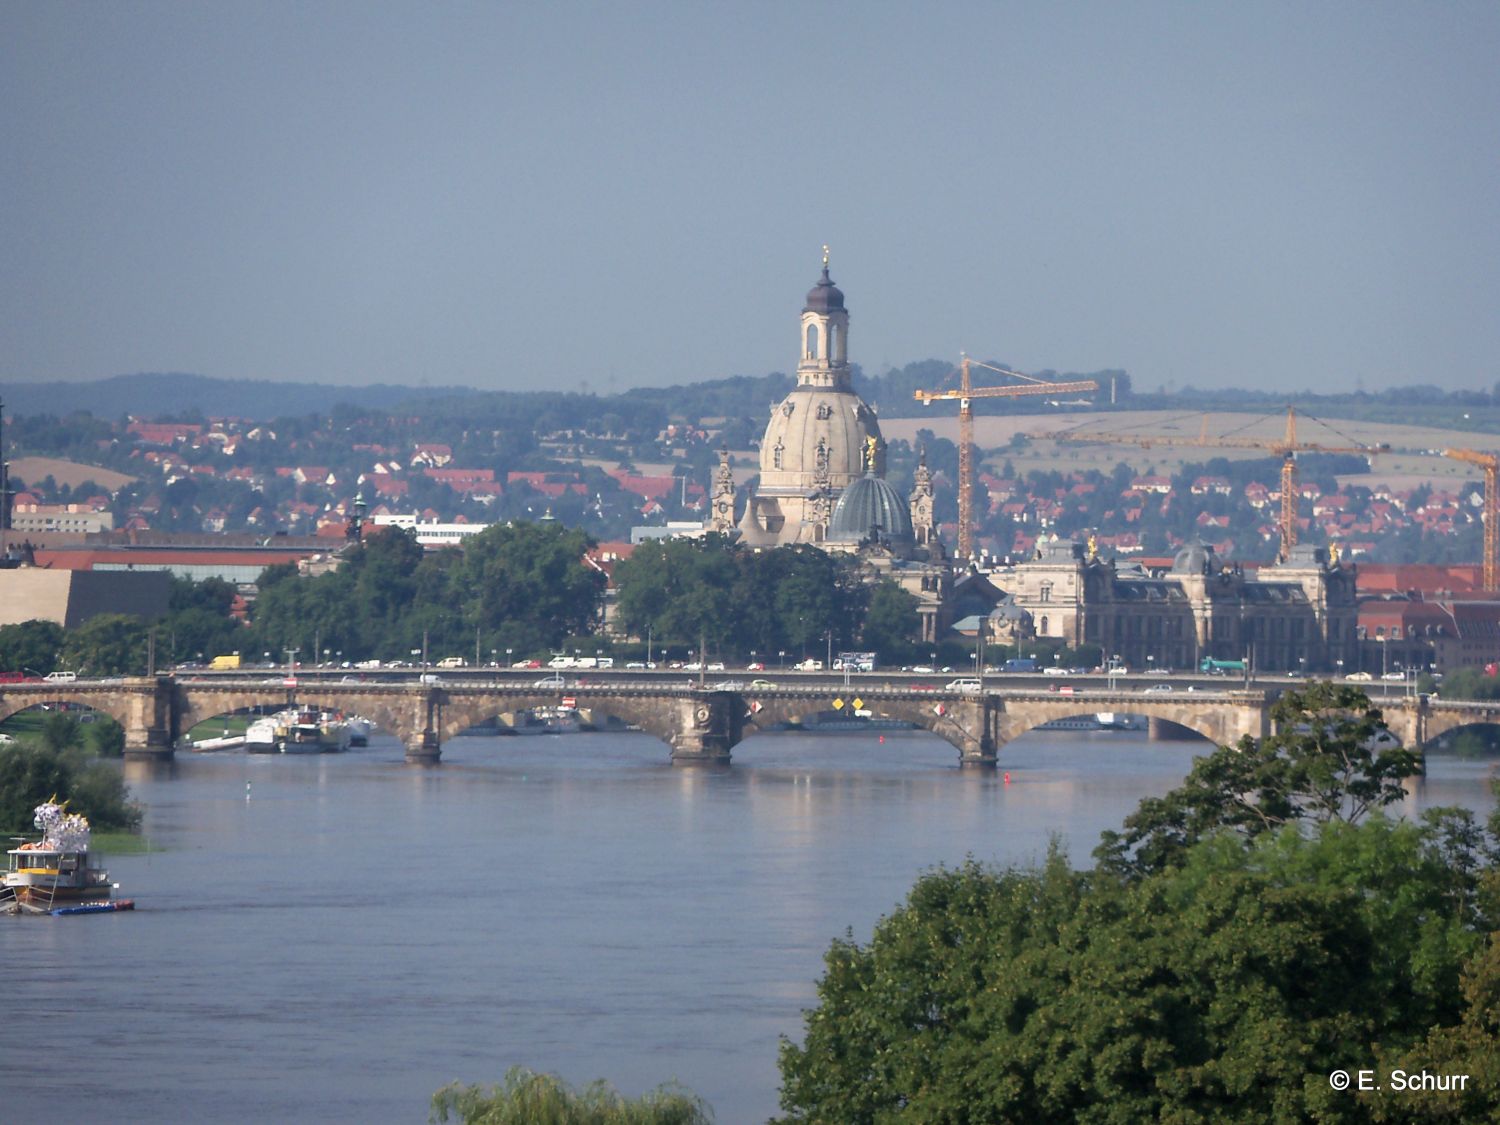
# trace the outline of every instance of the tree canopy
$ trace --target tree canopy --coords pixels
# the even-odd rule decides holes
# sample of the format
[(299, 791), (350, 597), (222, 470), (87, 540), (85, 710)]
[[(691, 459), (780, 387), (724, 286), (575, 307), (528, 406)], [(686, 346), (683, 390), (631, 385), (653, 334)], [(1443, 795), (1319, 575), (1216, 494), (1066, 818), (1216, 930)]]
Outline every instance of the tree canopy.
[(453, 1117), (467, 1125), (711, 1125), (712, 1115), (707, 1106), (689, 1091), (676, 1085), (663, 1086), (636, 1099), (626, 1099), (605, 1082), (597, 1081), (577, 1091), (556, 1077), (515, 1066), (506, 1075), (502, 1083), (494, 1087), (451, 1085), (434, 1094), (430, 1121), (447, 1123)]
[(868, 573), (857, 558), (835, 555), (811, 546), (785, 546), (763, 551), (745, 550), (722, 536), (709, 535), (699, 539), (649, 540), (615, 568), (620, 622), (628, 630), (643, 637), (649, 627), (658, 640), (694, 645), (704, 636), (713, 648), (741, 653), (820, 653), (828, 643), (838, 648), (857, 647), (879, 652), (889, 662), (905, 653), (917, 629), (916, 600), (890, 582)]

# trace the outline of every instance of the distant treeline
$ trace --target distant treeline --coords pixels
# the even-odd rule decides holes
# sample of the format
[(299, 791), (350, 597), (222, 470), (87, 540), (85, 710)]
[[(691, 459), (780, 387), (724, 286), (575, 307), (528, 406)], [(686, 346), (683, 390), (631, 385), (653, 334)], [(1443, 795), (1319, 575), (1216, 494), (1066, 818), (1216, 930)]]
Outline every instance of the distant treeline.
[[(310, 415), (356, 418), (390, 414), (429, 423), (543, 432), (571, 428), (596, 434), (653, 432), (673, 420), (723, 420), (738, 437), (738, 430), (758, 439), (771, 406), (795, 386), (793, 377), (780, 372), (757, 376), (738, 375), (667, 387), (643, 387), (607, 395), (578, 391), (483, 391), (460, 386), (414, 387), (383, 384), (363, 387), (221, 379), (185, 374), (136, 374), (89, 382), (7, 383), (0, 392), (11, 415), (90, 413), (96, 418), (115, 418), (127, 414), (155, 419), (168, 402), (175, 418), (232, 416), (264, 421)], [(1101, 386), (1093, 401), (1119, 409), (1247, 410), (1297, 403), (1309, 412), (1353, 419), (1384, 420), (1482, 430), (1500, 429), (1500, 384), (1488, 389), (1448, 391), (1430, 384), (1342, 394), (1195, 387), (1138, 389), (1127, 371), (1108, 369), (1089, 373), (1042, 371), (1029, 373), (1054, 380), (1094, 379)], [(957, 368), (947, 360), (928, 359), (873, 375), (852, 364), (854, 389), (887, 417), (911, 417), (925, 413), (912, 392), (957, 387)], [(976, 414), (1042, 413), (1056, 408), (1046, 396), (975, 400)], [(975, 384), (992, 385), (1004, 380), (980, 370)]]

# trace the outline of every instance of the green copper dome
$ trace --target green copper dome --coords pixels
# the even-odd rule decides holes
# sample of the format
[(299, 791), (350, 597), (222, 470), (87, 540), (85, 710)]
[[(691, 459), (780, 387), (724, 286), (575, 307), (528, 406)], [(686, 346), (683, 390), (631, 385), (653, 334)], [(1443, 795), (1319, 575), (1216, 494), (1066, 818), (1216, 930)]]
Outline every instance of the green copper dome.
[(833, 510), (827, 538), (835, 542), (860, 542), (875, 533), (896, 545), (909, 546), (915, 541), (907, 505), (884, 479), (868, 474), (851, 483), (843, 492)]

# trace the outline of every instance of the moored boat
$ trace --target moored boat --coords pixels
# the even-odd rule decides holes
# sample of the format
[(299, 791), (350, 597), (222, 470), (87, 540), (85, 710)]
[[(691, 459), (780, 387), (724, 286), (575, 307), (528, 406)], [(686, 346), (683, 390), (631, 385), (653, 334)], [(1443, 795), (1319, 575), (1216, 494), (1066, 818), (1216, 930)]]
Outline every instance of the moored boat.
[(348, 724), (338, 714), (307, 707), (278, 714), (275, 730), (275, 744), (277, 751), (284, 754), (341, 752), (349, 747), (351, 738)]
[(258, 754), (277, 753), (277, 727), (283, 712), (253, 720), (246, 729), (244, 736), (244, 746), (247, 753)]
[(79, 814), (67, 814), (61, 804), (47, 802), (36, 807), (34, 823), (43, 833), (43, 838), (8, 850), (8, 866), (0, 881), (0, 913), (46, 913), (58, 908), (91, 905), (108, 907), (114, 887), (105, 869), (97, 864), (89, 851), (90, 827), (86, 818)]
[(513, 733), (520, 735), (563, 734), (579, 733), (582, 727), (577, 711), (573, 707), (540, 707), (517, 713), (512, 726)]

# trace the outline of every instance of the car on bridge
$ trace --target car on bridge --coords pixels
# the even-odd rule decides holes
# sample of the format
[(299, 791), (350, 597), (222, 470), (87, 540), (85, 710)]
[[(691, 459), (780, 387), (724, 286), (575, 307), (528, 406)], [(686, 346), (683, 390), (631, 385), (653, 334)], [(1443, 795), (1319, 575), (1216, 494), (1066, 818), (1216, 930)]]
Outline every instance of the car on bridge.
[(1360, 682), (1368, 682), (1372, 681), (1373, 677), (1371, 673), (1362, 671), (1357, 671), (1346, 676), (1345, 679), (1349, 681)]
[(771, 681), (765, 679), (757, 678), (750, 682), (750, 688), (755, 690), (776, 689), (778, 685)]

